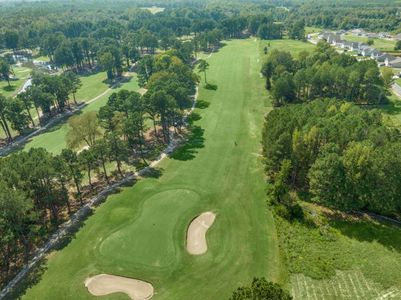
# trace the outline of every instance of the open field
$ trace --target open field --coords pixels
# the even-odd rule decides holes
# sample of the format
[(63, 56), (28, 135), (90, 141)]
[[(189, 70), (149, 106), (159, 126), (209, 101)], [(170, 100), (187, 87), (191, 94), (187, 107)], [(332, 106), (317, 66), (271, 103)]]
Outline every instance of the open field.
[[(30, 142), (28, 142), (24, 148), (24, 150), (28, 150), (31, 148), (36, 148), (41, 147), (46, 149), (51, 152), (56, 154), (60, 153), (62, 149), (66, 148), (66, 143), (65, 138), (68, 131), (68, 127), (67, 120), (54, 126), (46, 132), (33, 138)], [(133, 90), (137, 90), (140, 88), (137, 84), (136, 75), (133, 75), (130, 81), (123, 83), (118, 87), (109, 91), (106, 94), (95, 101), (88, 104), (81, 112), (96, 111), (106, 104), (108, 98), (113, 92), (117, 92), (122, 89)], [(85, 81), (85, 85), (80, 90), (87, 86), (92, 90), (90, 95), (94, 97), (98, 95), (107, 90), (108, 86), (104, 89), (103, 83), (101, 81), (97, 86), (94, 78), (90, 78), (90, 80)], [(101, 75), (93, 75), (99, 78), (103, 73), (100, 73)], [(99, 92), (95, 94), (95, 92), (99, 87)], [(77, 98), (77, 100), (81, 100), (83, 98)], [(88, 95), (90, 93), (85, 93)]]
[[(374, 43), (372, 46), (373, 47), (380, 50), (385, 51), (394, 51), (394, 49), (396, 41), (392, 40), (378, 38), (374, 38), (376, 39), (373, 39)], [(366, 37), (356, 36), (352, 34), (345, 34), (343, 37), (345, 40), (355, 42), (362, 42), (366, 43), (367, 42), (369, 38)]]
[[(249, 40), (230, 41), (228, 45), (210, 57), (209, 81), (219, 87), (216, 91), (200, 88), (200, 108), (195, 111), (192, 119), (201, 119), (194, 123), (193, 135), (188, 144), (176, 152), (171, 159), (164, 160), (159, 166), (161, 177), (142, 179), (132, 187), (125, 188), (118, 194), (109, 197), (85, 223), (70, 244), (63, 249), (50, 255), (47, 264), (47, 270), (38, 284), (27, 292), (24, 299), (93, 299), (84, 286), (85, 278), (104, 273), (149, 281), (155, 287), (155, 299), (226, 299), (238, 285), (247, 283), (255, 276), (264, 276), (276, 280), (280, 279), (277, 243), (273, 219), (266, 207), (262, 165), (259, 155), (261, 126), (263, 121), (263, 113), (270, 109), (263, 104), (268, 101), (259, 72), (259, 41)], [(185, 246), (185, 234), (190, 221), (204, 211), (216, 212), (216, 220), (207, 233), (208, 251), (205, 255), (194, 257), (187, 253)], [(115, 294), (106, 299), (128, 299), (122, 294)]]

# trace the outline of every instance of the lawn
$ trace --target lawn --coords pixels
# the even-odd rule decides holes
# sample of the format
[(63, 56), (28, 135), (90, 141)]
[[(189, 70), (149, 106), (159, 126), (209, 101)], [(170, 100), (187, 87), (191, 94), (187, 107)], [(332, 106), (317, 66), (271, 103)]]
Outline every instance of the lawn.
[[(162, 176), (155, 178), (146, 178), (110, 197), (100, 206), (66, 247), (51, 254), (46, 265), (47, 269), (39, 283), (28, 291), (23, 299), (94, 299), (85, 288), (84, 282), (87, 277), (102, 273), (132, 277), (148, 281), (154, 285), (156, 294), (153, 299), (226, 299), (238, 285), (247, 283), (255, 276), (264, 276), (278, 281), (280, 277), (278, 246), (273, 219), (266, 206), (263, 169), (259, 153), (263, 115), (271, 108), (264, 105), (269, 102), (264, 87), (264, 80), (259, 76), (260, 64), (259, 41), (250, 39), (231, 41), (217, 53), (208, 58), (210, 65), (208, 76), (210, 82), (218, 86), (217, 90), (206, 90), (201, 86), (199, 100), (203, 100), (202, 108), (195, 110), (194, 136), (188, 144), (158, 166)], [(197, 257), (190, 256), (185, 249), (185, 235), (188, 224), (196, 216), (203, 211), (214, 211), (217, 217), (207, 236), (209, 249), (205, 255)], [(128, 299), (124, 294), (116, 294), (104, 298), (111, 299)]]
[[(42, 147), (55, 154), (61, 153), (61, 150), (67, 147), (65, 139), (68, 131), (68, 126), (67, 121), (58, 124), (52, 127), (46, 132), (37, 136), (33, 137), (30, 142), (25, 145), (24, 150), (28, 150), (31, 148), (37, 148)], [(135, 74), (130, 81), (124, 83), (120, 86), (110, 90), (104, 95), (95, 101), (88, 104), (81, 112), (96, 111), (106, 104), (108, 98), (113, 92), (117, 92), (121, 89), (134, 90), (139, 90)], [(92, 95), (89, 97), (92, 98), (108, 89), (107, 85), (104, 90), (100, 89), (96, 95), (95, 93), (96, 89), (93, 87), (97, 85), (92, 76), (90, 80), (82, 81), (86, 84), (80, 89), (82, 89), (87, 86), (93, 86), (92, 88), (88, 87), (88, 89), (92, 89)], [(103, 87), (103, 83), (98, 84), (99, 88)], [(97, 79), (103, 78), (100, 75), (96, 74), (95, 77), (101, 77)], [(82, 100), (82, 98), (77, 98), (77, 99)]]
[[(376, 39), (373, 39), (374, 43), (372, 46), (373, 47), (380, 50), (385, 51), (394, 51), (394, 49), (396, 41), (392, 40), (378, 38), (374, 38)], [(362, 42), (366, 43), (367, 42), (369, 38), (366, 37), (356, 36), (352, 34), (345, 34), (343, 38), (348, 41), (357, 42)]]
[(315, 47), (316, 46), (308, 42), (304, 42), (293, 40), (285, 39), (281, 39), (283, 40), (262, 40), (260, 43), (260, 47), (259, 47), (262, 57), (264, 57), (264, 47), (268, 47), (268, 51), (272, 50), (273, 49), (278, 49), (282, 51), (286, 51), (290, 52), (296, 57), (297, 54), (302, 51), (312, 51)]
[(7, 81), (3, 80), (0, 81), (0, 94), (2, 94), (7, 97), (9, 97), (13, 96), (17, 94), (19, 90), (24, 84), (27, 79), (30, 75), (31, 69), (24, 67), (18, 67), (14, 66), (13, 69), (15, 73), (17, 80), (10, 80), (10, 84), (11, 86), (8, 85)]
[(107, 78), (106, 72), (100, 72), (98, 73), (80, 76), (82, 87), (78, 90), (76, 94), (76, 98), (78, 102), (84, 102), (88, 101), (106, 91), (109, 87), (108, 83), (106, 82)]

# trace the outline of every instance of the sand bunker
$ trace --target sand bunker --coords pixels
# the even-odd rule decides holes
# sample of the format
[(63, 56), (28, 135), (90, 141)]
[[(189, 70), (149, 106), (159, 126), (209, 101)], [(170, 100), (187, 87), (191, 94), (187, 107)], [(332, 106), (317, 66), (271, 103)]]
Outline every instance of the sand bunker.
[(95, 296), (102, 296), (114, 293), (121, 292), (127, 294), (131, 299), (138, 300), (146, 300), (152, 298), (154, 291), (153, 287), (150, 283), (139, 280), (123, 277), (111, 275), (104, 274), (100, 274), (93, 277), (89, 278), (85, 281), (85, 285), (90, 293)]
[(192, 221), (188, 228), (187, 233), (187, 250), (190, 254), (195, 255), (199, 255), (204, 254), (207, 250), (206, 232), (210, 228), (214, 221), (216, 217), (214, 213), (210, 212), (205, 212), (200, 215)]

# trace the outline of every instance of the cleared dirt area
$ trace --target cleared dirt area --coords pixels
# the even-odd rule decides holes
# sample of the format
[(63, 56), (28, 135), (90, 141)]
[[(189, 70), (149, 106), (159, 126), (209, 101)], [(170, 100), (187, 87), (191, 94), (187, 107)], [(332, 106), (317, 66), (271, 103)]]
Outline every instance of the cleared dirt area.
[(128, 295), (131, 299), (138, 300), (144, 300), (151, 299), (153, 295), (154, 291), (153, 287), (150, 283), (143, 281), (135, 279), (124, 277), (105, 274), (101, 274), (93, 277), (89, 278), (85, 281), (85, 285), (90, 293), (95, 296), (102, 296), (120, 292)]
[(190, 254), (195, 255), (201, 255), (207, 252), (207, 248), (206, 233), (213, 223), (215, 219), (216, 215), (211, 212), (205, 212), (200, 215), (193, 220), (189, 226), (187, 232), (187, 249)]

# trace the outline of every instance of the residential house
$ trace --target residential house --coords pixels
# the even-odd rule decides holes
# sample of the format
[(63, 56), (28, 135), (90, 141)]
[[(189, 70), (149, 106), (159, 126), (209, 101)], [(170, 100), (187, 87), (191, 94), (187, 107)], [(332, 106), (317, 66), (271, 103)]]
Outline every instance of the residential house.
[(376, 49), (373, 49), (371, 52), (370, 57), (373, 59), (378, 60), (376, 59), (384, 54)]
[(385, 59), (385, 65), (389, 67), (396, 68), (401, 68), (401, 57), (397, 58), (396, 58), (392, 60), (391, 60), (388, 58)]
[(373, 50), (374, 49), (370, 48), (366, 47), (368, 48), (363, 48), (361, 51), (362, 56), (368, 57), (372, 55), (371, 54)]
[(381, 53), (383, 54), (375, 58), (377, 62), (384, 63), (385, 63), (386, 59), (389, 61), (391, 61), (395, 59), (395, 57), (391, 55), (386, 53)]

